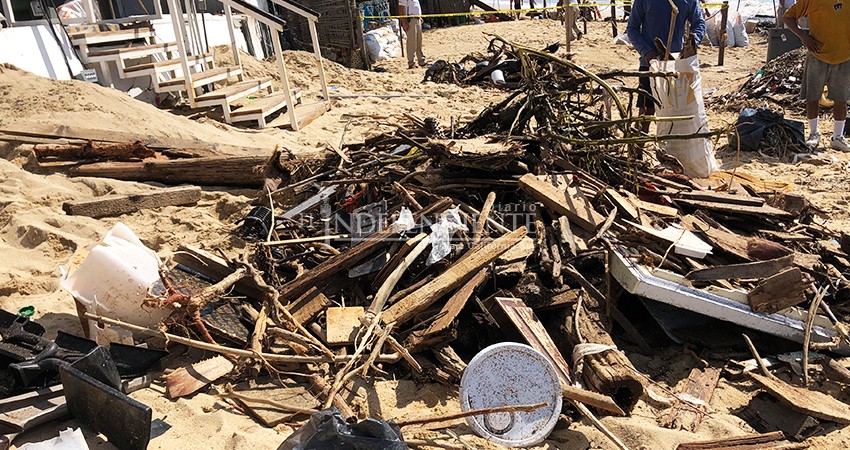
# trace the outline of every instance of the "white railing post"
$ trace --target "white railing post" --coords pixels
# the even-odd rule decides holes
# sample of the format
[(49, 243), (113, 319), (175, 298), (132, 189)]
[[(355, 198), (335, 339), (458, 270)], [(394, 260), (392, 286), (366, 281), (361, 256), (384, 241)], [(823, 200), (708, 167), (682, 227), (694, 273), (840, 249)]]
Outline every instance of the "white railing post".
[(283, 53), (280, 42), (281, 33), (277, 30), (273, 30), (272, 37), (275, 55), (280, 73), (284, 91), (285, 98), (287, 105), (288, 113), (291, 123), (291, 129), (295, 131), (299, 130), (299, 125), (295, 111), (295, 107), (292, 96), (288, 80), (285, 64), (283, 58)]
[(170, 0), (168, 3), (177, 45), (180, 56), (184, 82), (184, 86), (190, 101), (191, 106), (194, 107), (195, 101), (195, 93), (192, 84), (191, 72), (189, 68), (187, 51), (185, 39), (185, 34), (182, 9), (178, 0)]
[(330, 102), (328, 88), (326, 82), (325, 73), (323, 65), (323, 61), (317, 33), (315, 20), (308, 18), (309, 27), (316, 60), (319, 73), (320, 81), (325, 101)]
[(224, 3), (224, 10), (232, 47), (234, 62), (240, 69), (240, 74), (238, 77), (239, 81), (244, 81), (244, 76), (241, 72), (242, 67), (241, 58), (238, 47), (235, 35), (233, 20), (232, 15), (232, 11), (230, 5)]

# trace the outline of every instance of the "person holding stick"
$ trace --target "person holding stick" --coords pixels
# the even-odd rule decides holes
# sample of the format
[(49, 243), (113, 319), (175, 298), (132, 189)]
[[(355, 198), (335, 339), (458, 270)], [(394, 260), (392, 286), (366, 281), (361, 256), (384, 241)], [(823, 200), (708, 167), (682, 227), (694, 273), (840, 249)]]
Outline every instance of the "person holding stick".
[(399, 0), (399, 15), (404, 16), (418, 16), (414, 17), (401, 18), (400, 21), (402, 28), (407, 35), (407, 44), (406, 49), (409, 69), (415, 68), (415, 60), (418, 59), (419, 66), (426, 66), (426, 60), (422, 48), (422, 27), (423, 21), (421, 17), (422, 11), (419, 0)]
[[(799, 0), (785, 12), (783, 19), (786, 28), (799, 37), (803, 44), (809, 51), (805, 62), (800, 96), (806, 103), (806, 113), (809, 125), (810, 134), (806, 144), (813, 149), (820, 145), (820, 135), (818, 127), (819, 102), (824, 92), (824, 87), (828, 87), (828, 98), (834, 102), (833, 109), (834, 128), (830, 143), (830, 148), (841, 151), (850, 151), (850, 144), (844, 136), (845, 121), (847, 114), (847, 102), (850, 95), (850, 6), (843, 8), (843, 0)], [(800, 29), (797, 21), (803, 17), (808, 17), (809, 33)]]
[[(649, 61), (665, 56), (659, 55), (656, 49), (655, 40), (659, 39), (663, 42), (668, 42), (669, 52), (673, 53), (682, 51), (684, 44), (685, 23), (689, 22), (694, 41), (697, 45), (701, 42), (706, 30), (706, 25), (698, 0), (633, 0), (627, 26), (627, 34), (630, 41), (640, 55), (639, 71), (649, 71)], [(640, 115), (655, 115), (655, 102), (651, 95), (650, 81), (648, 77), (641, 77), (639, 81), (639, 88), (648, 94), (638, 94), (637, 103)], [(649, 132), (650, 122), (642, 122), (641, 126), (644, 132)], [(678, 12), (674, 14), (674, 4)]]

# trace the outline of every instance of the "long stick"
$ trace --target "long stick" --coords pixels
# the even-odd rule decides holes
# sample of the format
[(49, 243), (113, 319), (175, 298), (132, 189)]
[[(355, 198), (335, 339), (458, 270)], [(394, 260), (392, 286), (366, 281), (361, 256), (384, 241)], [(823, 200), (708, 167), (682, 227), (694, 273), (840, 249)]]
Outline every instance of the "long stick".
[(262, 242), (258, 245), (269, 246), (285, 246), (306, 243), (319, 242), (327, 240), (345, 239), (351, 236), (347, 234), (338, 234), (334, 235), (330, 235), (302, 238), (282, 240)]
[(809, 387), (808, 360), (808, 356), (810, 344), (811, 332), (819, 306), (827, 290), (825, 286), (824, 288), (817, 292), (817, 295), (810, 306), (806, 322), (803, 346), (802, 368), (803, 374), (803, 383), (804, 387)]
[(668, 0), (669, 3), (672, 9), (671, 14), (670, 30), (669, 30), (667, 43), (664, 61), (664, 66), (666, 70), (667, 64), (667, 60), (669, 62), (673, 35), (674, 33), (676, 19), (679, 12), (678, 8), (672, 0)]
[(542, 403), (496, 407), (477, 409), (464, 412), (426, 418), (414, 419), (395, 422), (399, 427), (422, 424), (441, 422), (463, 418), (471, 416), (481, 415), (502, 412), (531, 412), (543, 407), (548, 406), (548, 402), (540, 402)]
[[(169, 333), (116, 320), (89, 313), (84, 313), (85, 318), (110, 325), (118, 326), (134, 332), (156, 337), (160, 337), (168, 341), (179, 343), (187, 346), (243, 358), (255, 358), (259, 357), (271, 362), (299, 364), (321, 363), (325, 362), (344, 363), (353, 358), (349, 356), (336, 356), (332, 359), (326, 356), (314, 356), (284, 355), (268, 353), (257, 353), (247, 350), (236, 349), (187, 338)], [(383, 355), (378, 358), (378, 362), (394, 363), (400, 360), (401, 356), (397, 354)]]

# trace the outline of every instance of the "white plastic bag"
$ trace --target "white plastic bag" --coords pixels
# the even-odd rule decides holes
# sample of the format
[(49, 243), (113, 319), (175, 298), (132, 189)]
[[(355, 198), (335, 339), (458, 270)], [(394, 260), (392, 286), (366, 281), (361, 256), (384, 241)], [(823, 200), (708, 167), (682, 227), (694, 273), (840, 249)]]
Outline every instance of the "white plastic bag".
[(710, 45), (715, 47), (719, 46), (718, 35), (717, 31), (719, 27), (715, 20), (706, 20), (706, 36), (708, 37)]
[[(665, 135), (685, 135), (710, 131), (707, 116), (705, 112), (697, 55), (680, 60), (676, 54), (676, 60), (662, 62), (655, 60), (650, 62), (651, 71), (676, 71), (678, 78), (651, 77), (652, 95), (661, 104), (657, 108), (656, 117), (694, 116), (689, 120), (681, 120), (657, 123), (657, 134), (660, 138)], [(664, 141), (664, 150), (679, 160), (688, 176), (705, 178), (718, 169), (711, 142), (706, 138), (695, 138), (693, 139)]]
[(89, 448), (83, 434), (79, 428), (75, 429), (67, 428), (59, 433), (58, 437), (44, 441), (35, 443), (25, 443), (18, 448), (21, 450), (89, 450)]
[(745, 29), (742, 17), (739, 13), (735, 13), (733, 28), (733, 32), (735, 44), (736, 47), (747, 47), (749, 44), (749, 38), (747, 33)]
[(398, 219), (393, 223), (393, 232), (399, 233), (407, 231), (415, 227), (415, 222), (411, 211), (406, 207), (402, 207), (400, 211)]
[[(727, 47), (733, 47), (735, 44), (735, 36), (733, 28), (733, 24), (734, 20), (730, 20), (727, 17), (726, 30), (726, 39), (725, 39)], [(715, 25), (715, 31), (717, 35), (718, 46), (719, 44), (719, 33), (721, 28), (722, 20), (721, 15), (717, 14), (714, 19)]]
[(451, 238), (454, 233), (458, 231), (467, 231), (468, 229), (461, 221), (457, 208), (447, 210), (441, 217), (440, 221), (430, 226), (432, 232), (429, 238), (431, 245), (431, 251), (426, 261), (426, 265), (430, 266), (447, 256), (451, 250)]

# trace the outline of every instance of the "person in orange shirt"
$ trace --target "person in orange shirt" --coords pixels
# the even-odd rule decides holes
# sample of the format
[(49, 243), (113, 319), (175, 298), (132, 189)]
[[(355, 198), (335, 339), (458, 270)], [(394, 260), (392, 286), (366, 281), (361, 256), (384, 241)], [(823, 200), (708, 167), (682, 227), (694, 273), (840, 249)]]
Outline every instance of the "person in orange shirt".
[[(850, 3), (846, 8), (841, 0), (800, 0), (784, 13), (784, 23), (787, 28), (799, 37), (803, 44), (809, 51), (805, 64), (800, 98), (805, 100), (807, 117), (809, 124), (810, 134), (806, 144), (813, 149), (820, 144), (818, 125), (819, 100), (823, 94), (824, 86), (828, 87), (828, 98), (834, 102), (833, 111), (834, 129), (830, 144), (831, 148), (842, 151), (850, 151), (850, 145), (844, 136), (845, 121), (847, 114), (847, 102), (850, 95)], [(807, 33), (799, 28), (797, 21), (804, 17), (808, 18), (809, 32)]]

